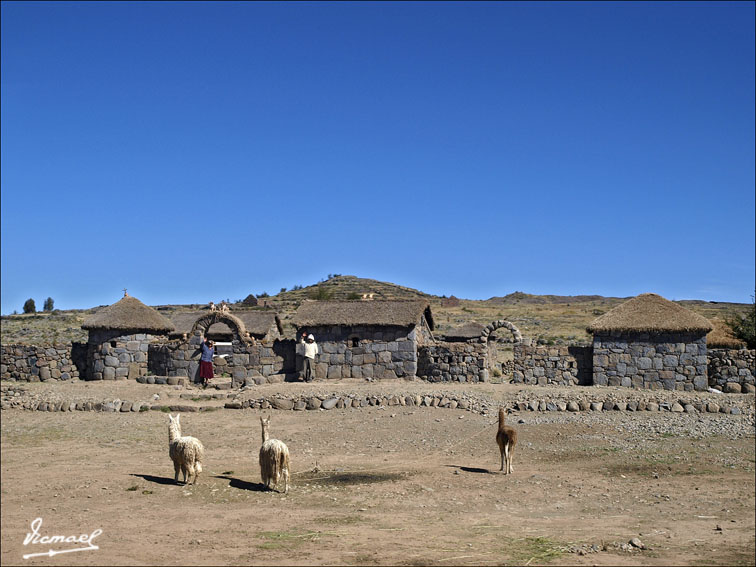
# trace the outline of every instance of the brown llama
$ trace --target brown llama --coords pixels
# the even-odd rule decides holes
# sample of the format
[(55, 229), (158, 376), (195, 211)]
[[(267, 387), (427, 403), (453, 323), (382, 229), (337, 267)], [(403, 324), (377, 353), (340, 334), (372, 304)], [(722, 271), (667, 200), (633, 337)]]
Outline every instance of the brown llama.
[(501, 456), (501, 470), (505, 474), (509, 474), (513, 472), (512, 461), (514, 449), (517, 442), (517, 433), (515, 429), (509, 426), (505, 425), (506, 413), (505, 408), (499, 408), (499, 421), (498, 430), (496, 436), (496, 440), (500, 450)]

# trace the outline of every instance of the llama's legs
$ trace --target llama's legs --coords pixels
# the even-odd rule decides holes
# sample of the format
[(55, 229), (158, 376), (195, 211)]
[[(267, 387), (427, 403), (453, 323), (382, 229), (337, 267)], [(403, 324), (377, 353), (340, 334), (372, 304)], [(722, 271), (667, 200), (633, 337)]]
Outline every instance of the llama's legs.
[(188, 483), (187, 482), (187, 478), (188, 474), (187, 466), (186, 464), (182, 464), (181, 469), (182, 467), (183, 479), (184, 484)]
[(193, 473), (193, 480), (192, 484), (196, 484), (199, 474), (199, 468), (195, 462)]
[(513, 445), (509, 447), (508, 455), (508, 459), (509, 465), (508, 463), (509, 474), (513, 473), (513, 468), (512, 464), (513, 458), (514, 449), (514, 445)]
[(283, 474), (285, 485), (284, 494), (288, 493), (288, 491), (289, 485), (288, 487), (289, 479), (289, 473), (288, 468), (283, 469)]
[(508, 474), (509, 472), (509, 464), (510, 460), (509, 449), (509, 444), (505, 442), (504, 449), (503, 466), (504, 474)]
[(179, 471), (180, 467), (179, 463), (175, 462), (174, 463), (175, 477), (175, 481), (178, 485), (179, 479)]

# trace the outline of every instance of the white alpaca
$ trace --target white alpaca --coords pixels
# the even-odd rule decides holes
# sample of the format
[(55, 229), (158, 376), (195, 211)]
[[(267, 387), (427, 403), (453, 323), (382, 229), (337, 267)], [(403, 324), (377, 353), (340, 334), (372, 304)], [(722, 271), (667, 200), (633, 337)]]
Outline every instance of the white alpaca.
[(202, 466), (201, 462), (204, 456), (204, 448), (201, 442), (194, 437), (181, 435), (180, 415), (178, 413), (175, 418), (169, 414), (169, 455), (174, 464), (175, 476), (175, 482), (178, 483), (179, 470), (183, 471), (183, 477), (184, 483), (187, 483), (187, 479), (193, 479), (191, 484), (196, 483), (198, 477), (202, 470)]
[(269, 434), (268, 430), (270, 421), (270, 416), (266, 419), (260, 418), (262, 429), (262, 444), (259, 455), (259, 461), (261, 472), (262, 481), (269, 490), (272, 484), (277, 487), (282, 476), (283, 477), (285, 486), (284, 493), (288, 493), (289, 469), (289, 452), (288, 448), (282, 441), (275, 439), (269, 439)]

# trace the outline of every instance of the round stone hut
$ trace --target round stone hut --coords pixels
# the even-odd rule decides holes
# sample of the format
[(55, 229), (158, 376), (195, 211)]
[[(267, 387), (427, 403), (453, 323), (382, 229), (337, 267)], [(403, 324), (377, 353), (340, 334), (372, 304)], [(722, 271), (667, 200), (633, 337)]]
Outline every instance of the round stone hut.
[(650, 389), (683, 390), (708, 390), (707, 367), (707, 333), (712, 330), (712, 325), (705, 317), (653, 293), (645, 293), (631, 299), (597, 318), (587, 327), (587, 331), (593, 334), (593, 384), (598, 385), (621, 386)]
[(114, 304), (100, 310), (90, 317), (81, 325), (88, 333), (86, 380), (134, 379), (147, 374), (149, 344), (157, 342), (160, 336), (166, 335), (175, 328), (171, 322), (152, 308), (147, 306), (137, 299), (126, 294), (123, 298)]

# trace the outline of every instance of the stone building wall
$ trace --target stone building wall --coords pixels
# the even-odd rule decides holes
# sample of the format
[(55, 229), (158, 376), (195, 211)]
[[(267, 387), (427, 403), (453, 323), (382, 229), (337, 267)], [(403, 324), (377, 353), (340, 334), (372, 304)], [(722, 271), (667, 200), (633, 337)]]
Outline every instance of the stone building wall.
[[(320, 351), (316, 358), (313, 367), (316, 379), (362, 378), (369, 379), (412, 378), (417, 375), (418, 355), (418, 341), (425, 341), (425, 336), (419, 328), (391, 327), (361, 325), (359, 326), (338, 326), (308, 327), (307, 332), (314, 335)], [(301, 353), (301, 345), (297, 352)], [(302, 364), (300, 360), (297, 369)]]
[(756, 350), (738, 349), (708, 349), (708, 372), (709, 386), (726, 391), (745, 391), (751, 389), (755, 384)]
[(79, 379), (86, 367), (86, 345), (82, 343), (68, 343), (52, 345), (1, 345), (0, 350), (0, 379), (5, 380), (38, 381)]
[[(214, 376), (231, 376), (234, 387), (240, 387), (249, 379), (259, 382), (269, 381), (274, 376), (282, 377), (294, 371), (295, 361), (294, 340), (278, 340), (265, 342), (255, 341), (250, 343), (234, 338), (230, 347), (218, 347), (217, 352), (228, 356), (216, 356), (213, 361)], [(199, 382), (199, 369), (201, 333), (197, 334), (187, 341), (173, 341), (150, 345), (149, 353), (149, 372), (156, 375), (186, 377), (193, 382)]]
[(642, 389), (689, 390), (704, 390), (708, 389), (706, 334), (662, 333), (657, 334), (616, 332), (608, 335), (595, 334), (593, 344), (593, 383), (599, 385), (634, 387)]
[(591, 346), (533, 346), (519, 343), (514, 346), (514, 355), (512, 375), (513, 382), (529, 384), (588, 385), (593, 383), (592, 368), (593, 351)]
[(149, 345), (161, 340), (161, 337), (145, 333), (139, 333), (121, 334), (123, 331), (105, 330), (93, 330), (89, 332), (86, 380), (112, 380), (135, 379), (148, 373), (148, 353)]
[(487, 382), (489, 378), (489, 356), (490, 352), (487, 344), (476, 341), (468, 342), (441, 342), (431, 345), (419, 347), (418, 352), (418, 376), (430, 382), (456, 381), (461, 382)]

